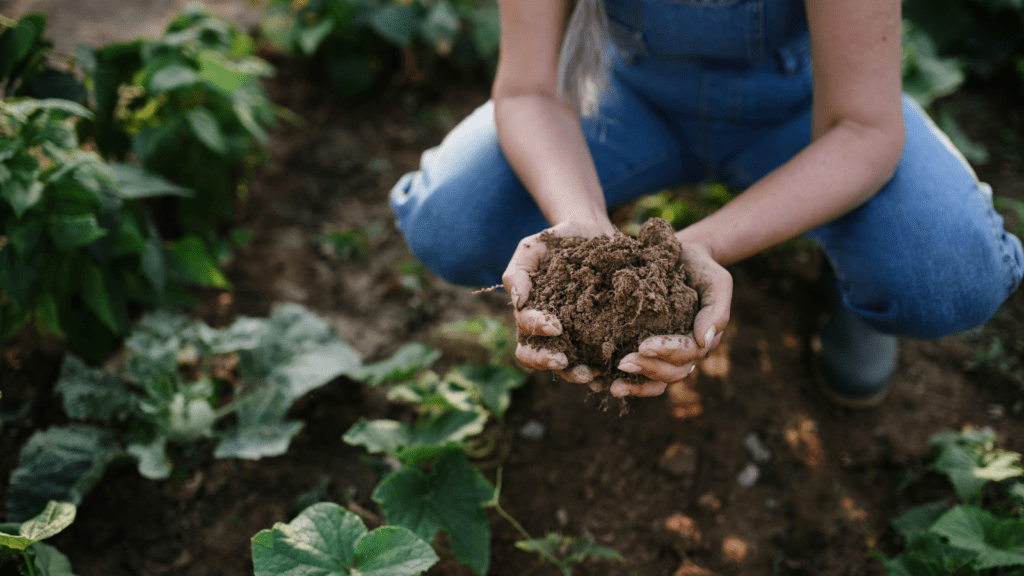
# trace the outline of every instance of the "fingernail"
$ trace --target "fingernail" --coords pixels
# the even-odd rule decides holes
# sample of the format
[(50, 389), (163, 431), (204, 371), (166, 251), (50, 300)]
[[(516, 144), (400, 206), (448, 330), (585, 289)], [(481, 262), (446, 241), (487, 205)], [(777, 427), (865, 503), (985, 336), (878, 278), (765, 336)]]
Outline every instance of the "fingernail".
[(631, 373), (639, 373), (642, 369), (641, 367), (631, 362), (622, 362), (618, 365), (618, 369), (624, 372)]
[(706, 333), (704, 338), (705, 342), (704, 347), (706, 348), (710, 346), (712, 342), (716, 335), (716, 330), (714, 327), (710, 327)]
[(520, 296), (517, 287), (511, 287), (511, 296), (513, 304), (515, 309), (517, 310), (521, 307)]
[(551, 324), (546, 324), (541, 326), (540, 330), (543, 335), (548, 336), (556, 336), (559, 334), (559, 330), (555, 326)]
[(547, 365), (549, 370), (561, 370), (566, 368), (567, 362), (557, 359), (550, 359)]
[(692, 373), (695, 369), (695, 364), (693, 363), (691, 363), (691, 367), (688, 373), (688, 374)]

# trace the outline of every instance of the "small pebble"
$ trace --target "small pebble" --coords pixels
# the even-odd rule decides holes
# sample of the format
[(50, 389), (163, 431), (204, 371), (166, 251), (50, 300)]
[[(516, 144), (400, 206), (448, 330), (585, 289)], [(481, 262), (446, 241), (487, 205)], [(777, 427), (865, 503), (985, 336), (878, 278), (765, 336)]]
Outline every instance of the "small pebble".
[(546, 430), (544, 424), (536, 420), (530, 420), (521, 427), (519, 431), (519, 435), (526, 440), (535, 441), (539, 441), (544, 438)]
[(748, 463), (746, 467), (738, 474), (736, 480), (739, 485), (744, 488), (751, 488), (756, 482), (760, 475), (760, 469), (755, 463)]
[(741, 443), (751, 457), (756, 463), (764, 464), (771, 460), (772, 454), (770, 450), (760, 439), (755, 432), (749, 432), (743, 439)]

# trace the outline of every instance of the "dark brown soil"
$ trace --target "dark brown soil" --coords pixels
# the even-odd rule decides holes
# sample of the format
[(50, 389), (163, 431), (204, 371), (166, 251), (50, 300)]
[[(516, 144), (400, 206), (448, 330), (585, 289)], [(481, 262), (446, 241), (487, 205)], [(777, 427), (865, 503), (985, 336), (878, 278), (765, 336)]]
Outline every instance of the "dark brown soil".
[(653, 218), (642, 224), (636, 239), (620, 234), (590, 238), (556, 236), (546, 232), (539, 237), (547, 246), (547, 254), (531, 277), (533, 285), (524, 307), (553, 313), (563, 326), (562, 334), (552, 337), (519, 335), (520, 342), (566, 354), (570, 367), (582, 364), (592, 367), (609, 378), (633, 379), (637, 376), (620, 371), (615, 367), (625, 355), (637, 351), (640, 342), (652, 335), (691, 333), (698, 306), (698, 294), (688, 283), (682, 250), (669, 223), (659, 218)]

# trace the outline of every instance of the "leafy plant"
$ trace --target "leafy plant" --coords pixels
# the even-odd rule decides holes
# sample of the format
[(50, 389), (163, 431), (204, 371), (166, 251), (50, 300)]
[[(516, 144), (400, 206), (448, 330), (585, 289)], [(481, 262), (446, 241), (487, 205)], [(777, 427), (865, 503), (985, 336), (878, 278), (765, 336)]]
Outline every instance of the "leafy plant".
[(311, 56), (318, 54), (324, 58), (328, 77), (336, 88), (346, 95), (362, 94), (374, 85), (390, 60), (396, 60), (399, 50), (422, 53), (424, 48), (441, 57), (456, 57), (464, 66), (484, 61), (492, 67), (498, 45), (499, 33), (497, 5), (490, 0), (274, 0), (270, 6), (272, 15), (263, 22), (262, 31), (271, 43), (287, 53)]
[(447, 338), (471, 338), (492, 352), (488, 364), (461, 364), (448, 370), (443, 377), (429, 368), (441, 357), (439, 352), (421, 344), (406, 344), (390, 358), (362, 367), (355, 377), (373, 386), (390, 385), (388, 398), (415, 406), (416, 417), (411, 421), (361, 419), (344, 434), (344, 441), (385, 457), (384, 475), (372, 494), (389, 524), (406, 527), (428, 543), (440, 532), (446, 532), (453, 556), (482, 576), (490, 565), (489, 524), (484, 510), (493, 508), (523, 535), (522, 549), (539, 553), (543, 559), (556, 563), (568, 575), (572, 565), (592, 556), (619, 557), (614, 551), (597, 545), (590, 536), (573, 539), (550, 533), (545, 539), (534, 539), (500, 506), (501, 470), (495, 488), (469, 460), (469, 454), (479, 456), (493, 450), (493, 445), (476, 441), (491, 417), (502, 418), (511, 401), (511, 391), (524, 383), (524, 374), (508, 365), (508, 352), (515, 344), (504, 325), (494, 319), (480, 318), (442, 326), (436, 333)]
[(6, 557), (18, 554), (24, 559), (21, 572), (25, 576), (72, 576), (70, 561), (54, 547), (40, 542), (57, 534), (73, 523), (76, 515), (76, 507), (69, 503), (50, 501), (39, 515), (20, 524), (16, 523), (0, 524), (0, 565)]
[(116, 337), (128, 331), (129, 307), (133, 304), (153, 305), (172, 300), (186, 283), (225, 287), (229, 285), (212, 262), (191, 250), (187, 240), (166, 246), (140, 200), (167, 195), (186, 196), (191, 192), (130, 164), (106, 164), (96, 153), (80, 149), (71, 119), (91, 117), (90, 111), (68, 100), (24, 100), (0, 101), (0, 341), (32, 322), (68, 339), (75, 350), (96, 362), (106, 357)]
[(943, 501), (927, 503), (910, 508), (893, 521), (894, 526), (904, 539), (907, 551), (892, 560), (879, 556), (892, 576), (921, 576), (937, 574), (950, 574), (958, 576), (1019, 573), (1024, 564), (1024, 483), (1020, 479), (1024, 474), (1020, 464), (1021, 454), (994, 448), (995, 434), (991, 429), (966, 428), (959, 432), (942, 432), (932, 437), (933, 468), (948, 478), (962, 503), (952, 506)]
[(369, 255), (370, 241), (381, 232), (382, 226), (379, 221), (369, 226), (352, 228), (342, 231), (332, 231), (320, 235), (319, 240), (331, 248), (336, 256), (344, 261), (356, 255), (361, 261), (366, 261)]
[(548, 533), (544, 538), (524, 540), (516, 543), (517, 548), (536, 553), (545, 560), (553, 563), (561, 569), (564, 576), (572, 576), (572, 566), (592, 557), (601, 557), (622, 560), (621, 555), (609, 548), (597, 544), (592, 535), (588, 534), (575, 538), (564, 536), (558, 533)]
[(168, 25), (164, 34), (156, 39), (112, 44), (94, 50), (81, 48), (77, 54), (94, 97), (97, 112), (92, 132), (102, 153), (121, 159), (130, 150), (148, 169), (196, 192), (194, 197), (176, 202), (176, 219), (169, 232), (191, 240), (190, 249), (197, 250), (203, 243), (214, 248), (221, 242), (217, 226), (230, 220), (242, 175), (263, 160), (268, 140), (267, 128), (275, 122), (277, 114), (259, 79), (274, 74), (269, 64), (255, 56), (254, 40), (235, 26), (209, 14), (198, 4), (186, 9)]
[[(59, 498), (77, 504), (102, 475), (108, 463), (121, 458), (133, 458), (141, 475), (150, 478), (168, 478), (174, 467), (167, 454), (168, 443), (189, 446), (202, 439), (215, 440), (214, 457), (253, 459), (283, 454), (303, 424), (286, 418), (290, 406), (305, 394), (344, 374), (354, 374), (362, 364), (356, 352), (337, 337), (330, 325), (296, 304), (277, 307), (268, 319), (242, 318), (221, 331), (175, 314), (159, 312), (145, 316), (125, 342), (129, 351), (123, 375), (90, 368), (72, 355), (66, 359), (56, 389), (63, 397), (65, 410), (74, 423), (35, 433), (22, 450), (18, 468), (12, 474), (7, 499), (11, 517), (19, 518), (33, 515), (48, 498)], [(229, 425), (219, 424), (232, 415)]]
[(252, 557), (256, 576), (280, 576), (297, 574), (387, 576), (411, 576), (420, 574), (440, 560), (431, 547), (408, 529), (395, 526), (383, 526), (369, 532), (359, 517), (336, 504), (324, 502), (310, 506), (288, 524), (278, 523), (271, 529), (261, 531), (252, 538)]
[(86, 93), (82, 85), (69, 71), (58, 69), (50, 65), (49, 58), (54, 44), (44, 36), (48, 16), (42, 13), (30, 13), (15, 21), (0, 16), (0, 88), (4, 97), (58, 98), (83, 103), (86, 99)]

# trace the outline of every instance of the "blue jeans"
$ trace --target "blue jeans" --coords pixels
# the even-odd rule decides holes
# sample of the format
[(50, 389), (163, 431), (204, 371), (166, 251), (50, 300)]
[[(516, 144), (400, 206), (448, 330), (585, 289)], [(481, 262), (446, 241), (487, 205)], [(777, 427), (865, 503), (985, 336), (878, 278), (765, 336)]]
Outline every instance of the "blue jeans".
[[(809, 43), (805, 28), (775, 25), (775, 36), (753, 33), (750, 27), (773, 18), (747, 18), (754, 9), (769, 7), (768, 0), (608, 0), (613, 30), (613, 76), (598, 113), (581, 122), (610, 208), (664, 188), (712, 180), (742, 191), (810, 144), (812, 86)], [(903, 98), (907, 142), (894, 178), (864, 206), (805, 234), (820, 246), (833, 266), (844, 305), (868, 324), (884, 332), (920, 338), (937, 338), (985, 323), (1022, 281), (1024, 256), (1020, 239), (1004, 231), (1001, 217), (993, 210), (991, 188), (979, 182), (971, 168), (922, 110), (908, 96)], [(497, 139), (492, 103), (487, 102), (458, 125), (439, 146), (424, 153), (420, 170), (401, 177), (389, 199), (410, 250), (421, 262), (450, 283), (468, 286), (497, 285), (519, 240), (550, 226), (505, 159)], [(718, 29), (713, 40), (725, 57), (712, 59), (687, 47), (673, 52), (660, 22), (682, 27), (681, 21), (695, 18), (684, 11), (741, 21), (731, 47)], [(615, 17), (617, 9), (632, 21)], [(729, 9), (734, 15), (707, 11)]]

